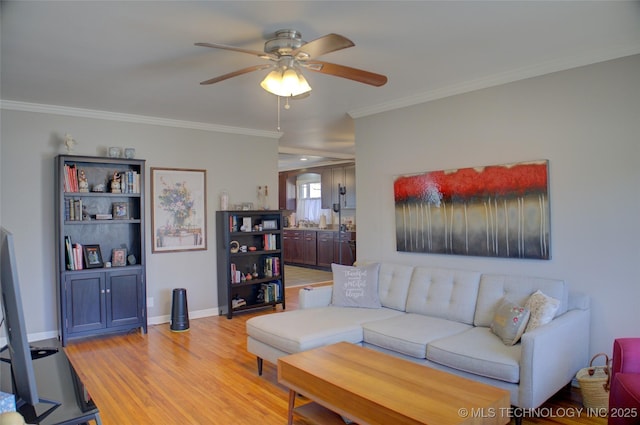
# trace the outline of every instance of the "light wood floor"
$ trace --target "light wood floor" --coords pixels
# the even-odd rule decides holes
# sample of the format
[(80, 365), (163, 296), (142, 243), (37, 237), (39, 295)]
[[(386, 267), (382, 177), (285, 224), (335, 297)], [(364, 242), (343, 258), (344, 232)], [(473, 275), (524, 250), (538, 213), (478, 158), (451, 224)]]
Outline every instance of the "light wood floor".
[[(171, 332), (168, 324), (150, 326), (147, 335), (136, 333), (71, 342), (65, 349), (70, 359), (98, 406), (104, 425), (179, 425), (226, 425), (235, 424), (282, 425), (287, 422), (288, 390), (277, 383), (275, 366), (265, 362), (263, 376), (258, 376), (255, 357), (246, 352), (245, 321), (256, 314), (271, 314), (274, 310), (268, 309), (235, 316), (230, 320), (225, 317), (212, 317), (190, 320), (190, 330), (181, 333)], [(523, 424), (606, 424), (606, 419), (577, 413), (581, 407), (579, 392), (566, 388), (543, 406), (541, 418), (525, 417)], [(297, 307), (297, 295), (299, 288), (286, 289), (288, 311)], [(299, 417), (295, 423), (299, 425), (309, 425)]]
[(297, 286), (303, 286), (315, 282), (322, 282), (331, 281), (333, 277), (332, 272), (303, 267), (289, 265), (285, 265), (285, 287), (287, 288)]

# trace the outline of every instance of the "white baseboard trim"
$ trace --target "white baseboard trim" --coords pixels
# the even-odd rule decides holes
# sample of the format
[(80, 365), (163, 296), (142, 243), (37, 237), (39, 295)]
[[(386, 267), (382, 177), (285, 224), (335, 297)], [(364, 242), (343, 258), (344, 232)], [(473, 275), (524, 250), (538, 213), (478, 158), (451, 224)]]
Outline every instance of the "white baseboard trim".
[[(205, 309), (203, 310), (189, 311), (189, 319), (195, 319), (214, 316), (218, 316), (220, 314), (218, 308)], [(148, 317), (148, 325), (156, 325), (165, 323), (169, 323), (171, 319), (171, 315), (164, 315), (160, 316)]]
[[(31, 342), (40, 341), (59, 337), (59, 333), (58, 329), (53, 331), (50, 331), (28, 334), (28, 341)], [(189, 319), (195, 319), (220, 315), (218, 307), (215, 308), (192, 311), (189, 312)], [(148, 317), (148, 325), (156, 325), (165, 323), (169, 323), (171, 318), (170, 315), (164, 315), (160, 316)], [(0, 337), (0, 348), (4, 347), (7, 343), (7, 337)]]

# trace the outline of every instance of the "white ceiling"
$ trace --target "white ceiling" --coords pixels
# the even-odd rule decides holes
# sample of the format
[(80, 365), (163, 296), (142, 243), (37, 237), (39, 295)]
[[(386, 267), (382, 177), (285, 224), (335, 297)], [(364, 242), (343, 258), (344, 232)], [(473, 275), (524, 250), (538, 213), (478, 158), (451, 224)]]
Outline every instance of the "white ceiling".
[[(187, 125), (280, 137), (281, 169), (299, 167), (298, 157), (308, 155), (311, 162), (354, 157), (354, 118), (511, 81), (619, 57), (640, 53), (640, 2), (606, 1), (305, 1), (199, 1), (1, 1), (1, 97), (3, 107), (25, 107), (22, 102), (86, 110), (158, 118)], [(349, 37), (357, 46), (325, 55), (319, 59), (388, 75), (389, 83), (378, 88), (336, 77), (305, 71), (305, 76), (314, 90), (309, 98), (292, 101), (290, 110), (280, 109), (281, 131), (277, 130), (277, 98), (258, 87), (267, 70), (254, 72), (208, 86), (200, 86), (200, 81), (266, 61), (247, 54), (194, 46), (195, 42), (221, 43), (261, 51), (265, 40), (282, 28), (297, 29), (307, 42), (331, 32)]]

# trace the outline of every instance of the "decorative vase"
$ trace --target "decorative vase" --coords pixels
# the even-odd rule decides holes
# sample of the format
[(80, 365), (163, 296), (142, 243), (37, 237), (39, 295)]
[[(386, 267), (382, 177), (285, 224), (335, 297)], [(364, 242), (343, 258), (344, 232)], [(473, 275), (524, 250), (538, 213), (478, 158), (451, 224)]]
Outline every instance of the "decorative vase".
[(177, 229), (181, 229), (185, 227), (186, 227), (187, 220), (189, 216), (190, 215), (177, 214), (175, 215), (174, 216), (174, 225)]
[(229, 208), (229, 195), (227, 191), (223, 191), (220, 197), (220, 206), (221, 210), (228, 210)]

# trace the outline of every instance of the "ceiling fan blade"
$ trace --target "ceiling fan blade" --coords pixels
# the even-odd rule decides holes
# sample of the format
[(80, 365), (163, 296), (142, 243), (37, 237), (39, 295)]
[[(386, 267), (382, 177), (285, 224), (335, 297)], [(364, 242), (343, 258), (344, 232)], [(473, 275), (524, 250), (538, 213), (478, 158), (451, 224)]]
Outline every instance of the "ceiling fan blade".
[(331, 33), (311, 41), (292, 51), (291, 56), (292, 56), (299, 60), (307, 60), (311, 58), (315, 58), (328, 53), (350, 47), (355, 45), (353, 42), (345, 37), (338, 34)]
[(200, 85), (207, 85), (215, 83), (247, 73), (260, 70), (271, 68), (275, 65), (272, 64), (264, 64), (260, 65), (257, 65), (242, 69), (229, 73), (207, 80), (200, 83)]
[(238, 47), (221, 44), (213, 43), (207, 43), (199, 42), (194, 44), (197, 46), (207, 47), (227, 50), (251, 54), (265, 59), (278, 60), (277, 56), (260, 51), (240, 48)]
[(386, 76), (354, 68), (321, 61), (309, 61), (304, 64), (304, 67), (312, 71), (335, 76), (344, 78), (371, 85), (378, 87), (384, 85), (388, 80)]

